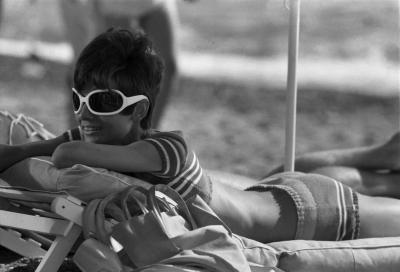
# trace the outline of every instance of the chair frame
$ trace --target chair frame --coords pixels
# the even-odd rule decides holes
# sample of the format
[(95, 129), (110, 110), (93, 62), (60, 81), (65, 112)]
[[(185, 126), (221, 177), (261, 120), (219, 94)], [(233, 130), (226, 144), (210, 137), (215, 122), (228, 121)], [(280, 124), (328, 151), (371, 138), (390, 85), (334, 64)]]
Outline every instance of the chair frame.
[[(0, 245), (12, 251), (25, 257), (31, 258), (42, 257), (41, 261), (35, 272), (52, 272), (57, 271), (76, 242), (82, 232), (82, 221), (81, 216), (84, 209), (84, 203), (77, 199), (64, 193), (51, 193), (0, 187), (0, 198), (8, 200), (13, 209), (7, 210), (0, 210)], [(30, 204), (39, 203), (43, 206), (47, 206), (49, 210), (29, 207)], [(56, 237), (53, 239), (48, 239), (48, 236)]]

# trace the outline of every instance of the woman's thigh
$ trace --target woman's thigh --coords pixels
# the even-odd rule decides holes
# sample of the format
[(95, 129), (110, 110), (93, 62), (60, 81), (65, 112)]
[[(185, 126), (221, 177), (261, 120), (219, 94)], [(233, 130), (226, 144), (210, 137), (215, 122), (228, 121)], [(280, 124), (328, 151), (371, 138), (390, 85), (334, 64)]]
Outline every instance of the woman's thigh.
[(360, 225), (360, 238), (379, 237), (385, 237), (400, 236), (400, 200), (392, 198), (386, 197), (380, 197), (368, 196), (359, 194), (358, 197), (359, 203)]
[[(358, 238), (359, 232), (359, 223), (358, 194), (349, 187), (331, 178), (316, 174), (307, 174), (296, 172), (287, 172), (272, 176), (264, 180), (262, 184), (257, 185), (250, 188), (252, 190), (272, 189), (284, 192), (290, 196), (297, 212), (297, 223), (295, 239), (332, 240), (345, 240)], [(281, 210), (282, 214), (286, 214), (291, 208), (287, 209), (286, 205), (281, 205)]]

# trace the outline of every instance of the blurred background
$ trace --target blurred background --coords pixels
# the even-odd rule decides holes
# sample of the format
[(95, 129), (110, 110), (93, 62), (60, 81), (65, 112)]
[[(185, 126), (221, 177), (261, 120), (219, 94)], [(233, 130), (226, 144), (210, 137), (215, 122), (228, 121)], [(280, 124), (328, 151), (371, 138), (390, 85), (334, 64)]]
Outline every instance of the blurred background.
[[(160, 126), (167, 130), (182, 129), (197, 152), (204, 167), (230, 171), (255, 177), (260, 177), (283, 160), (285, 118), (288, 18), (289, 13), (283, 0), (199, 0), (192, 3), (177, 1), (179, 21), (176, 27), (180, 83), (177, 88), (173, 90)], [(334, 0), (328, 1), (308, 0), (301, 3), (300, 47), (298, 71), (299, 89), (298, 100), (297, 153), (324, 149), (341, 148), (377, 143), (386, 139), (399, 128), (399, 79), (400, 49), (399, 4), (398, 0)], [(65, 25), (60, 14), (60, 0), (3, 0), (3, 15), (0, 27), (0, 108), (13, 112), (22, 112), (39, 120), (48, 128), (57, 134), (62, 133), (68, 127), (64, 109), (65, 102), (71, 97), (65, 91), (68, 66), (72, 59), (72, 50), (66, 35)]]

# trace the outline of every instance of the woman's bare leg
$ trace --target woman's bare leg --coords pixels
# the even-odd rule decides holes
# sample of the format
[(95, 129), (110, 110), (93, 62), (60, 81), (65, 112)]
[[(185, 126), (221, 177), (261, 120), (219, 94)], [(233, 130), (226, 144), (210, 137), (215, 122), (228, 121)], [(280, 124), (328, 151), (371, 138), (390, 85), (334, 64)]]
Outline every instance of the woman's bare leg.
[(156, 50), (163, 60), (164, 61), (165, 69), (160, 91), (158, 95), (157, 104), (153, 112), (152, 127), (159, 128), (170, 98), (173, 92), (177, 88), (178, 82), (177, 46), (176, 41), (176, 29), (178, 22), (178, 16), (174, 0), (167, 4), (167, 5), (154, 10), (140, 19), (140, 24), (146, 33), (153, 42)]
[(369, 196), (359, 195), (360, 228), (360, 238), (379, 237), (389, 237), (400, 236), (400, 200), (391, 198), (383, 197), (373, 197)]
[[(213, 191), (210, 206), (230, 228), (235, 233), (243, 236), (252, 239), (262, 242), (269, 242), (294, 239), (297, 225), (297, 214), (295, 206), (291, 207), (287, 205), (293, 202), (288, 195), (284, 194), (277, 196), (270, 192), (266, 192), (244, 191), (233, 187), (225, 182), (221, 182), (213, 178)], [(282, 205), (285, 201), (285, 214), (282, 213)]]
[[(400, 161), (400, 133), (396, 133), (390, 140), (381, 145), (344, 150), (315, 153), (303, 161), (308, 169), (299, 169), (306, 172), (311, 171), (329, 176), (348, 185), (357, 191), (370, 196), (359, 194), (360, 223), (361, 221), (360, 238), (370, 237), (395, 236), (400, 236), (400, 199), (372, 196), (375, 195), (383, 195), (400, 198), (400, 174), (393, 170), (399, 169)], [(283, 214), (278, 198), (269, 192), (258, 193), (254, 192), (244, 192), (227, 185), (233, 180), (229, 177), (226, 183), (215, 182), (211, 206), (236, 233), (260, 241), (272, 241), (293, 239), (295, 234), (295, 228), (297, 220), (297, 216), (295, 207), (285, 209), (285, 214)], [(386, 169), (387, 173), (380, 173), (380, 169)], [(287, 203), (291, 202), (288, 198)], [(238, 184), (248, 182), (244, 181)]]

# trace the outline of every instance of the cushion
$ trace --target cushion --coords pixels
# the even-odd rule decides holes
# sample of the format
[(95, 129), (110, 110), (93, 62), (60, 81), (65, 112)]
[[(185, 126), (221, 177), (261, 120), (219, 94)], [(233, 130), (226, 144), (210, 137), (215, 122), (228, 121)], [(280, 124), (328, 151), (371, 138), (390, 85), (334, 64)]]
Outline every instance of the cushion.
[(325, 241), (297, 240), (269, 243), (268, 245), (278, 251), (278, 267), (285, 271), (307, 272), (318, 271), (330, 272), (355, 271), (359, 272), (386, 271), (400, 271), (400, 237), (387, 237), (383, 238), (374, 238), (340, 241)]
[(78, 198), (83, 201), (88, 201), (97, 198), (102, 198), (111, 193), (119, 191), (131, 185), (141, 186), (139, 187), (149, 188), (150, 184), (139, 179), (105, 169), (89, 167), (84, 165), (78, 164), (69, 168), (59, 169), (54, 166), (48, 157), (41, 157), (39, 158), (29, 158), (17, 163), (5, 171), (0, 174), (0, 178), (7, 182), (9, 185), (33, 189), (53, 192), (58, 191), (64, 191)]

